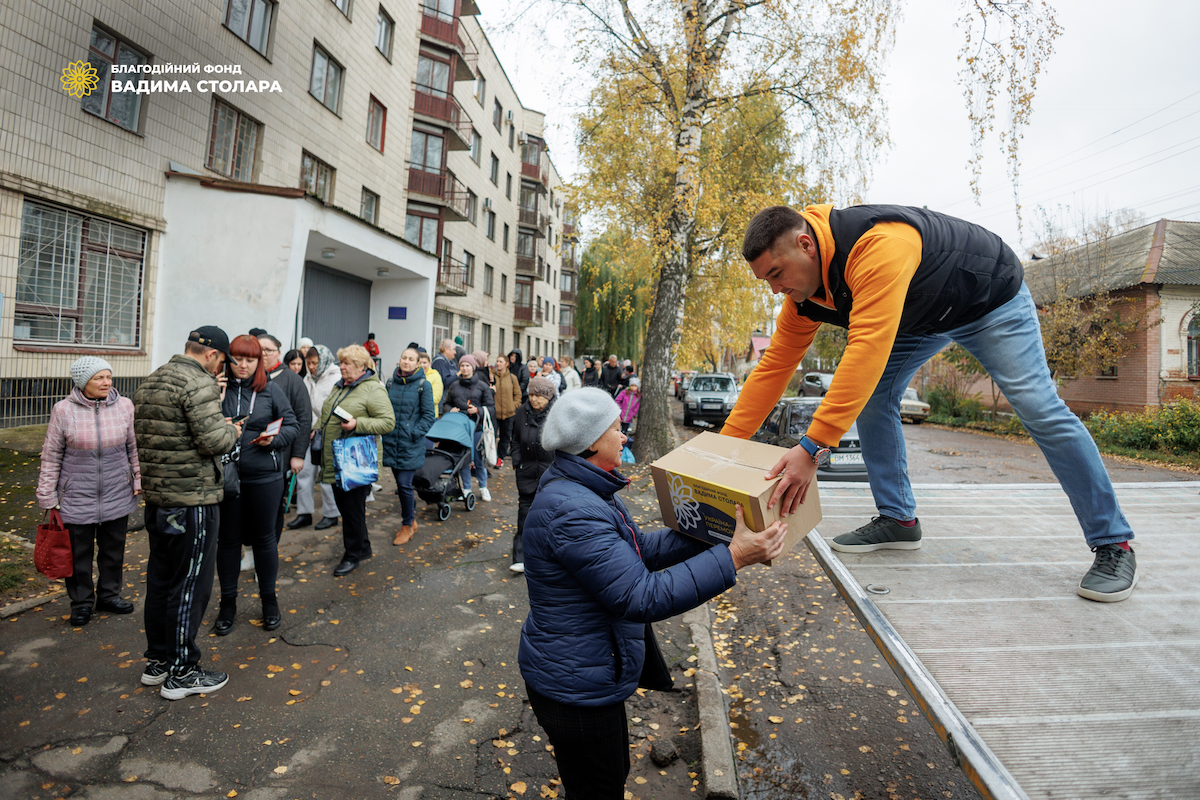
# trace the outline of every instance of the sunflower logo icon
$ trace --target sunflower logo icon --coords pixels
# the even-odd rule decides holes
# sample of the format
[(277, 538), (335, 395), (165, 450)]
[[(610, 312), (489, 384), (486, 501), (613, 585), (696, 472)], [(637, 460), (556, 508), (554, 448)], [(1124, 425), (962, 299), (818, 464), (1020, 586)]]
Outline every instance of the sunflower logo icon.
[(701, 516), (699, 512), (700, 505), (693, 496), (691, 487), (684, 482), (683, 478), (677, 475), (670, 475), (669, 489), (672, 505), (681, 529), (694, 530), (700, 528)]
[(63, 70), (61, 81), (63, 89), (71, 96), (81, 98), (87, 96), (98, 86), (98, 75), (96, 69), (89, 63), (82, 60), (70, 63)]

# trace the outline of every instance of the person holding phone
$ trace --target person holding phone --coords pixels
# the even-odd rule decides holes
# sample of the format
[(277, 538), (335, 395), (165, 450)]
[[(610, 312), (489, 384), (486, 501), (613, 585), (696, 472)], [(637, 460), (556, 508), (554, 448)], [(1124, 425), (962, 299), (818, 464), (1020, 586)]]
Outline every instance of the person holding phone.
[(226, 480), (225, 498), (221, 501), (217, 553), (217, 572), (221, 588), (220, 607), (213, 631), (221, 636), (229, 634), (235, 623), (242, 546), (247, 543), (252, 549), (262, 607), (263, 630), (277, 630), (282, 620), (277, 598), (278, 547), (275, 533), (276, 521), (284, 490), (284, 469), (293, 443), (299, 433), (300, 425), (284, 392), (278, 385), (267, 380), (259, 339), (243, 334), (232, 339), (222, 394), (222, 411), (231, 422), (243, 419), (241, 435), (225, 466), (225, 470), (236, 470), (237, 482)]

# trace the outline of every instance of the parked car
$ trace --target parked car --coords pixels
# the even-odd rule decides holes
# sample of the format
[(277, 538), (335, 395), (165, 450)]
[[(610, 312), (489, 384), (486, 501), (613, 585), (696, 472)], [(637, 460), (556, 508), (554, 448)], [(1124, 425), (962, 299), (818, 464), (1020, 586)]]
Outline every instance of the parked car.
[[(822, 401), (820, 398), (796, 397), (782, 399), (768, 416), (760, 428), (750, 439), (790, 449), (799, 444)], [(846, 481), (867, 481), (867, 474), (861, 450), (857, 425), (853, 423), (836, 447), (832, 447), (829, 465), (818, 469), (817, 480)]]
[(684, 424), (689, 427), (697, 420), (713, 423), (723, 423), (736, 404), (739, 392), (735, 378), (731, 373), (700, 373), (693, 376), (684, 392)]
[(694, 370), (682, 370), (675, 376), (674, 385), (674, 394), (677, 399), (683, 399), (683, 395), (692, 379), (698, 372)]
[(801, 396), (810, 397), (823, 397), (828, 391), (834, 377), (832, 373), (814, 372), (809, 372), (803, 378), (801, 384)]
[(905, 389), (900, 402), (900, 414), (902, 421), (907, 420), (915, 424), (919, 424), (929, 416), (930, 410), (929, 404), (919, 400), (916, 389), (910, 387)]

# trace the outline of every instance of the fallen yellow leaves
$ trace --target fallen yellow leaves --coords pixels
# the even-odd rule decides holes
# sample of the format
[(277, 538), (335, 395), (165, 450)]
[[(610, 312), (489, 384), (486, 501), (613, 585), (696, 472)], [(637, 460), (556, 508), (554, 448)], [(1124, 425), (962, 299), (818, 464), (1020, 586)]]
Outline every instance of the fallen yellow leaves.
[(233, 798), (238, 796), (238, 792), (235, 790), (230, 790), (226, 795), (227, 798)]
[(460, 687), (465, 689), (469, 689), (473, 687), (473, 683), (469, 678), (460, 682)]
[(55, 699), (61, 700), (62, 699), (66, 696), (65, 693), (60, 692), (55, 694)]
[(292, 689), (293, 690), (289, 690), (289, 695), (293, 696), (297, 696), (301, 694), (302, 693), (298, 690)]
[(870, 746), (864, 745), (858, 748), (860, 753), (870, 753), (874, 751)]
[(274, 665), (267, 665), (268, 672), (273, 673), (278, 673), (283, 671), (286, 669), (282, 666)]
[(527, 786), (525, 782), (521, 781), (518, 781), (511, 784), (510, 788), (514, 793), (523, 795), (527, 791)]
[(249, 696), (241, 696), (237, 698), (236, 702), (242, 702), (251, 701), (253, 697)]
[(84, 683), (88, 682), (88, 678), (85, 676), (77, 680), (77, 682)]
[(640, 785), (648, 783), (647, 779), (641, 776), (634, 777), (634, 782)]
[(424, 743), (421, 741), (413, 741), (411, 744), (413, 748), (419, 747)]
[(288, 767), (281, 765), (274, 768), (273, 772), (280, 775), (284, 774), (288, 771)]
[(399, 785), (401, 781), (398, 777), (389, 775), (383, 777), (383, 782), (388, 785)]
[(768, 719), (771, 723), (780, 724), (784, 722), (783, 718), (779, 716), (769, 716)]
[(175, 730), (168, 730), (164, 732), (165, 737), (166, 736), (171, 736), (175, 734)]

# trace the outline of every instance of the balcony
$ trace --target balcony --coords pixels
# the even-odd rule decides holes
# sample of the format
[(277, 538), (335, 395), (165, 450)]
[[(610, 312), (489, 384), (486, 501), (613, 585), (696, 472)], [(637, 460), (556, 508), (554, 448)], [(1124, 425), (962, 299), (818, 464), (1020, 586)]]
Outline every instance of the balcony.
[(431, 87), (414, 83), (415, 100), (414, 105), (414, 115), (426, 118), (429, 122), (449, 129), (453, 135), (446, 138), (447, 149), (453, 151), (469, 150), (470, 145), (471, 121), (454, 97)]
[(467, 278), (467, 268), (459, 261), (450, 257), (444, 257), (439, 266), (435, 291), (435, 295), (466, 296), (468, 287)]
[(569, 325), (559, 324), (559, 338), (566, 339), (577, 339), (577, 334), (576, 327), (573, 325)]
[(574, 305), (577, 301), (577, 295), (576, 291), (560, 290), (560, 302)]
[(478, 52), (469, 38), (464, 36), (459, 25), (458, 15), (449, 15), (435, 8), (431, 8), (422, 3), (421, 8), (422, 15), (420, 27), (420, 35), (442, 46), (447, 46), (456, 53), (455, 80), (475, 80), (478, 58)]
[(519, 328), (536, 327), (541, 326), (544, 322), (544, 315), (542, 307), (531, 305), (514, 305), (513, 327)]
[(521, 167), (521, 176), (539, 182), (543, 187), (548, 185), (549, 181), (549, 173), (548, 166), (544, 163), (532, 164), (522, 160)]
[(536, 230), (539, 237), (545, 237), (548, 223), (548, 217), (544, 214), (539, 214), (536, 208), (531, 209), (520, 206), (518, 216), (518, 222), (519, 224)]
[(532, 277), (536, 279), (543, 277), (542, 272), (539, 266), (539, 259), (535, 256), (527, 256), (517, 255), (516, 260), (516, 273), (519, 275)]
[(449, 171), (430, 172), (409, 163), (408, 190), (410, 194), (422, 195), (421, 199), (433, 202), (446, 208), (446, 221), (467, 221), (468, 191)]

